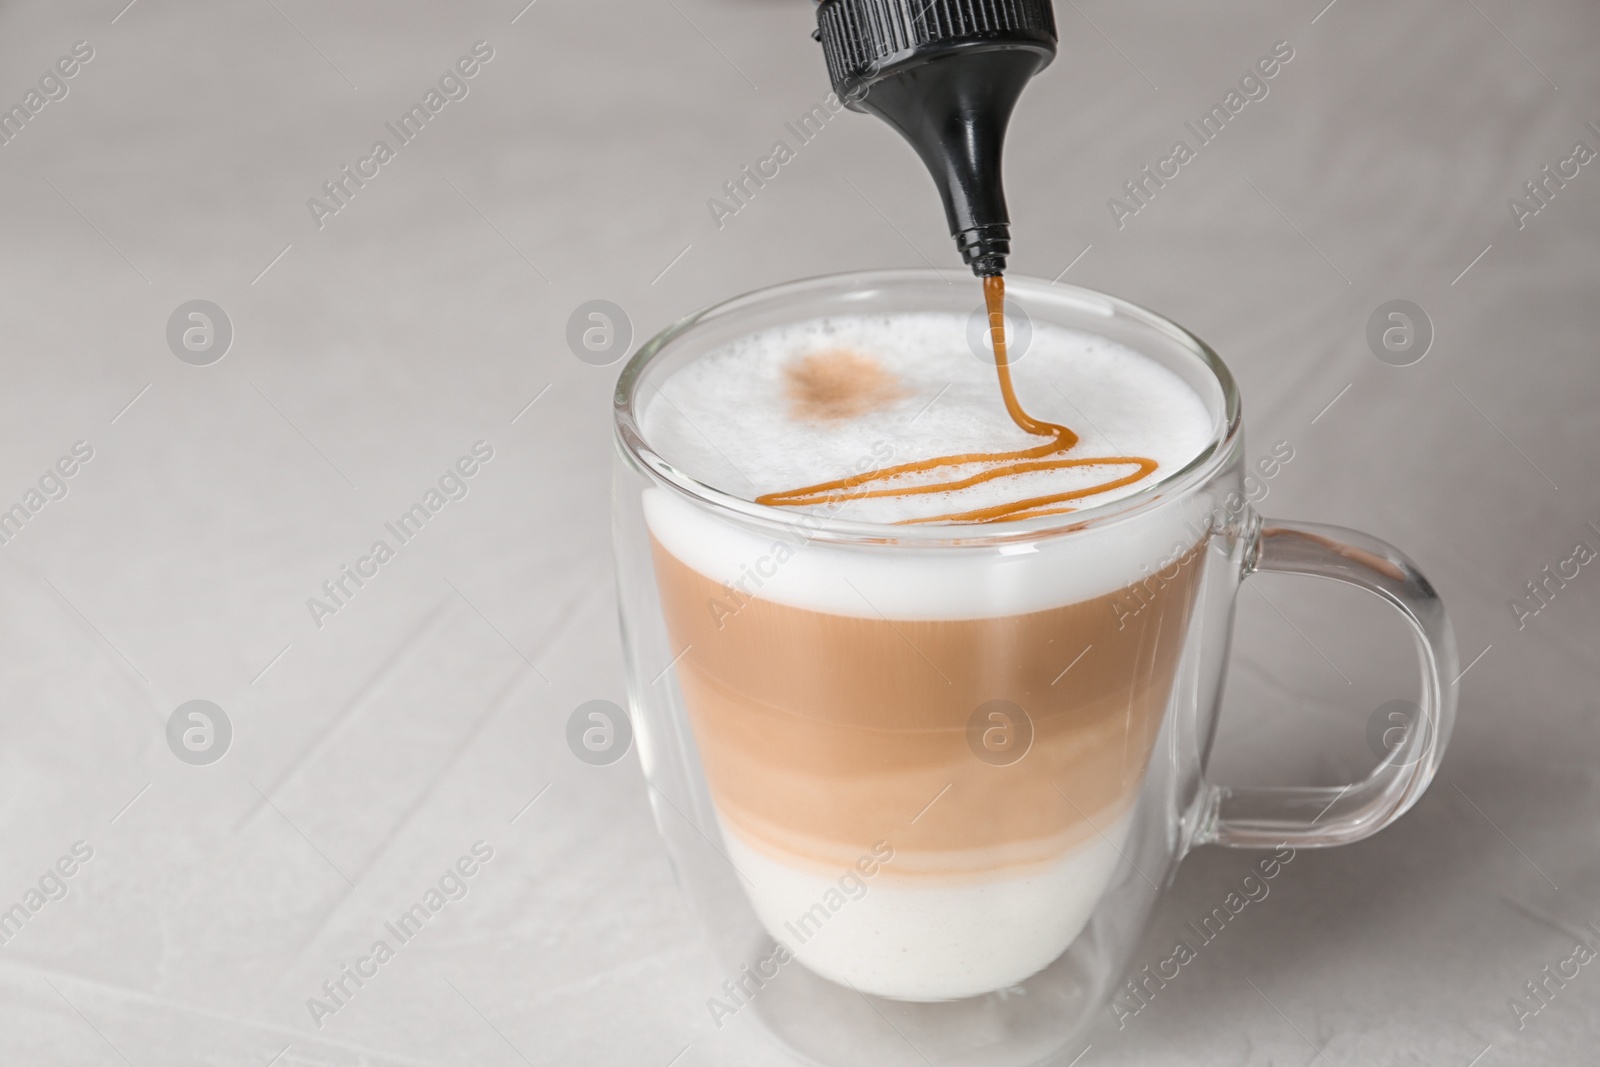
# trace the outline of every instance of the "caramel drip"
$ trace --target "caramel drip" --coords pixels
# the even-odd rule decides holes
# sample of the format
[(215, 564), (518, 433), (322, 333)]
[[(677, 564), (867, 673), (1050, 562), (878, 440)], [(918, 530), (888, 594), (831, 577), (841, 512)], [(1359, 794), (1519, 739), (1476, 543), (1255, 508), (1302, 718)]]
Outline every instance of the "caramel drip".
[[(1004, 278), (996, 274), (982, 279), (1001, 395), (1008, 414), (1023, 431), (1052, 440), (1033, 448), (999, 453), (963, 453), (911, 462), (809, 486), (757, 496), (756, 504), (799, 507), (857, 499), (907, 496), (954, 491), (1002, 478), (1036, 471), (1099, 466), (1134, 466), (1135, 472), (1084, 488), (1034, 497), (961, 512), (909, 520), (904, 523), (1008, 521), (1069, 512), (1076, 508), (1055, 506), (1106, 492), (1135, 483), (1152, 473), (1159, 465), (1152, 459), (1129, 456), (1093, 457), (1063, 457), (1078, 443), (1078, 435), (1065, 426), (1033, 418), (1021, 407), (1011, 378), (1004, 335)], [(946, 468), (992, 463), (990, 468), (965, 477), (911, 486), (883, 485), (905, 476)]]

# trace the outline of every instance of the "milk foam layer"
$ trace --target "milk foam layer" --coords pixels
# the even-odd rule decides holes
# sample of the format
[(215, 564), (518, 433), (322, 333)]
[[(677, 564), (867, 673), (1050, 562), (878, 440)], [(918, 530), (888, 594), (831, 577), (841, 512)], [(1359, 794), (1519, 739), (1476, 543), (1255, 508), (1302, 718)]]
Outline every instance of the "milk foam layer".
[(891, 861), (868, 880), (854, 880), (865, 889), (847, 897), (839, 891), (839, 878), (777, 862), (749, 846), (725, 822), (723, 838), (734, 866), (750, 881), (749, 898), (764, 928), (812, 972), (865, 993), (908, 1001), (941, 1001), (973, 996), (1015, 985), (1051, 964), (1086, 925), (1118, 864), (1131, 820), (1125, 815), (1050, 864), (978, 880), (943, 884), (896, 876)]
[[(674, 373), (641, 414), (642, 429), (658, 454), (696, 480), (747, 500), (884, 467), (960, 453), (1012, 451), (1037, 447), (1042, 439), (1017, 427), (1002, 407), (994, 366), (974, 354), (967, 317), (945, 311), (891, 315), (827, 317), (759, 331), (708, 353)], [(1019, 329), (1008, 330), (1017, 395), (1032, 417), (1069, 426), (1080, 436), (1072, 457), (1142, 456), (1157, 461), (1157, 471), (1144, 481), (1087, 498), (1080, 505), (1095, 506), (1138, 491), (1188, 462), (1211, 441), (1213, 421), (1202, 400), (1181, 378), (1155, 361), (1110, 339), (1049, 323), (1035, 322), (1025, 347)], [(886, 523), (959, 512), (1102, 483), (1129, 469), (1099, 466), (1032, 472), (952, 492), (848, 501), (830, 511), (820, 505), (805, 509), (842, 519)], [(842, 350), (868, 357), (886, 369), (896, 387), (885, 404), (847, 418), (806, 417), (795, 410), (785, 373), (807, 357)], [(921, 476), (921, 482), (949, 480), (946, 474)]]
[(694, 570), (731, 589), (727, 602), (737, 606), (746, 595), (813, 611), (854, 617), (916, 620), (990, 618), (1034, 612), (1104, 596), (1155, 576), (1198, 544), (1210, 532), (1212, 501), (1192, 495), (1162, 502), (1122, 519), (1030, 543), (994, 547), (849, 545), (811, 537), (801, 525), (781, 534), (719, 518), (662, 488), (649, 488), (643, 494), (643, 510), (651, 534), (660, 545)]

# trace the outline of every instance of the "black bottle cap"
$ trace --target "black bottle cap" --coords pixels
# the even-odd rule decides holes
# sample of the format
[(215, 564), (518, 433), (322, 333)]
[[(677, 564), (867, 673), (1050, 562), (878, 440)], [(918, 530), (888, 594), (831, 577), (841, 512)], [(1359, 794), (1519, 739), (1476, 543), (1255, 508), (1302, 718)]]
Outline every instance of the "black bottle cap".
[(1003, 273), (1009, 250), (1009, 223), (1001, 176), (1001, 155), (1007, 123), (1023, 88), (1055, 55), (1056, 35), (1051, 0), (822, 0), (818, 7), (818, 33), (836, 94), (851, 109), (878, 115), (906, 137), (928, 168), (940, 192), (950, 229), (964, 261), (981, 277)]
[(855, 102), (867, 84), (903, 66), (926, 60), (952, 47), (991, 44), (1016, 47), (1031, 43), (1051, 57), (1058, 41), (1051, 0), (821, 0), (818, 11), (818, 30), (813, 36), (822, 43), (831, 81), (840, 98), (860, 110)]

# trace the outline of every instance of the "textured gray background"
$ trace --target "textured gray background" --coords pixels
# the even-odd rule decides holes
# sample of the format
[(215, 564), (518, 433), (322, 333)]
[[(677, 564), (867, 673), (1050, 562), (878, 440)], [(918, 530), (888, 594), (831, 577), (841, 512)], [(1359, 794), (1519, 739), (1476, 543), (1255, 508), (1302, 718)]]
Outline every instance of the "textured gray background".
[[(13, 104), (78, 39), (96, 56), (0, 155), (1, 506), (10, 506), (78, 439), (95, 457), (1, 552), (0, 908), (16, 901), (79, 839), (95, 856), (0, 952), (0, 1062), (35, 1064), (725, 1064), (789, 1063), (743, 1016), (713, 1032), (703, 1005), (708, 959), (652, 827), (636, 756), (600, 769), (576, 761), (562, 741), (566, 716), (584, 699), (623, 698), (608, 547), (609, 369), (581, 364), (564, 344), (566, 318), (582, 300), (616, 300), (642, 338), (686, 311), (762, 284), (850, 268), (955, 264), (931, 188), (911, 153), (873, 119), (839, 117), (719, 232), (705, 201), (827, 91), (800, 0), (539, 0), (426, 5), (96, 0), (0, 9), (0, 103)], [(1285, 439), (1296, 449), (1262, 510), (1364, 528), (1412, 552), (1447, 598), (1463, 649), (1459, 730), (1435, 788), (1399, 825), (1362, 845), (1296, 857), (1271, 890), (1120, 1032), (1107, 1015), (1080, 1064), (1563, 1064), (1587, 1061), (1600, 1037), (1600, 969), (1586, 968), (1519, 1032), (1508, 1004), (1600, 914), (1594, 648), (1600, 632), (1600, 575), (1585, 569), (1521, 630), (1509, 602), (1598, 525), (1600, 163), (1589, 165), (1519, 231), (1505, 202), (1600, 122), (1600, 11), (1586, 1), (1059, 2), (1063, 54), (1023, 99), (1007, 157), (1019, 272), (1101, 288), (1163, 311), (1211, 341), (1242, 379), (1252, 456)], [(1402, 633), (1374, 601), (1289, 578), (1247, 587), (1215, 774), (1222, 780), (1345, 782), (1369, 764), (1367, 717), (1411, 685)], [(496, 451), (457, 501), (319, 630), (305, 602), (478, 439)], [(496, 850), (470, 887), (318, 1031), (304, 1003), (479, 838)], [(319, 231), (305, 203), (480, 38), (496, 51), (469, 89)], [(1119, 231), (1105, 202), (1281, 39), (1296, 56), (1200, 157)], [(1188, 859), (1136, 958), (1152, 962), (1239, 882), (1253, 856), (1206, 849)], [(1378, 362), (1363, 338), (1371, 310), (1398, 297), (1426, 308), (1438, 335), (1426, 359), (1401, 369)], [(236, 730), (231, 752), (209, 768), (181, 764), (163, 738), (171, 709), (197, 697), (225, 707)], [(195, 297), (221, 304), (236, 330), (227, 358), (207, 368), (180, 363), (163, 338), (168, 315)]]

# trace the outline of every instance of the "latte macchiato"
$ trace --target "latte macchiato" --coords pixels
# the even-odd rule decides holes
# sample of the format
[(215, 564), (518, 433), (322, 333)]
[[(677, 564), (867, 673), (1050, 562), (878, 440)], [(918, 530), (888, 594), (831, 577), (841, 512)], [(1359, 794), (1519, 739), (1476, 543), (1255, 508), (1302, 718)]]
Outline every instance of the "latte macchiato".
[[(1206, 527), (1176, 505), (1145, 505), (1122, 520), (1010, 545), (938, 546), (896, 540), (895, 524), (947, 526), (1069, 512), (1138, 492), (1186, 465), (1214, 436), (1208, 408), (1183, 380), (1151, 359), (1108, 339), (1040, 322), (1010, 372), (1027, 414), (1000, 405), (995, 366), (973, 356), (965, 317), (934, 313), (816, 319), (756, 333), (696, 359), (667, 380), (641, 413), (651, 446), (677, 469), (728, 494), (783, 507), (795, 521), (785, 534), (725, 518), (658, 486), (643, 501), (678, 679), (725, 841), (759, 921), (810, 970), (865, 992), (909, 1000), (946, 1000), (1006, 988), (1050, 964), (1080, 932), (1119, 864), (1129, 821), (1167, 706), (1196, 596)], [(808, 516), (884, 524), (872, 548), (808, 535)]]

